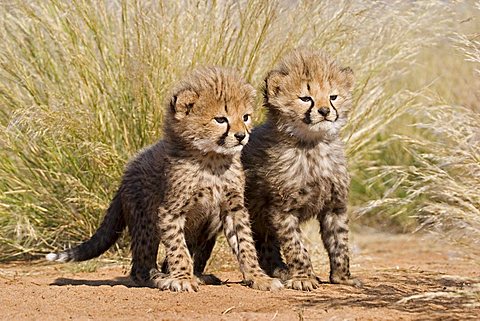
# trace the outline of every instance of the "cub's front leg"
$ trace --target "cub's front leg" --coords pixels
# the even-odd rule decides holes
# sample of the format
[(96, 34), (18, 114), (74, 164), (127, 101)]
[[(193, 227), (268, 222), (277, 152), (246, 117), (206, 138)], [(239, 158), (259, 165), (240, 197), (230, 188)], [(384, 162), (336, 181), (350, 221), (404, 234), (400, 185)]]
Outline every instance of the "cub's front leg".
[(283, 288), (281, 281), (270, 277), (260, 268), (252, 236), (248, 213), (244, 205), (243, 191), (232, 190), (226, 193), (227, 198), (224, 209), (223, 216), (223, 226), (226, 238), (233, 252), (237, 258), (245, 283), (254, 289), (267, 291), (270, 290), (277, 290)]
[(332, 202), (327, 210), (319, 214), (318, 219), (320, 224), (322, 240), (329, 257), (330, 265), (330, 283), (344, 284), (356, 286), (361, 286), (362, 283), (357, 279), (351, 277), (350, 270), (349, 235), (347, 208), (348, 183), (336, 185), (333, 189)]
[(278, 209), (274, 210), (271, 222), (274, 230), (275, 230), (283, 252), (288, 269), (288, 278), (285, 282), (286, 287), (297, 290), (310, 291), (319, 287), (320, 283), (319, 278), (315, 275), (308, 252), (301, 239), (301, 235), (298, 217), (293, 214)]
[[(203, 285), (219, 285), (223, 283), (219, 278), (212, 274), (204, 274), (204, 272), (207, 262), (210, 257), (216, 242), (216, 237), (212, 237), (211, 239), (207, 240), (202, 243), (193, 245), (187, 242), (188, 249), (193, 261), (194, 271), (195, 278), (198, 284)], [(162, 273), (167, 274), (169, 273), (168, 261), (164, 259), (161, 269)]]
[(185, 291), (198, 291), (198, 284), (194, 276), (192, 259), (187, 246), (184, 231), (186, 215), (190, 207), (187, 197), (181, 199), (177, 198), (172, 198), (160, 207), (158, 211), (159, 221), (160, 238), (165, 247), (166, 253), (166, 263), (168, 266), (168, 275), (156, 280), (159, 288), (163, 290), (169, 290), (178, 292)]

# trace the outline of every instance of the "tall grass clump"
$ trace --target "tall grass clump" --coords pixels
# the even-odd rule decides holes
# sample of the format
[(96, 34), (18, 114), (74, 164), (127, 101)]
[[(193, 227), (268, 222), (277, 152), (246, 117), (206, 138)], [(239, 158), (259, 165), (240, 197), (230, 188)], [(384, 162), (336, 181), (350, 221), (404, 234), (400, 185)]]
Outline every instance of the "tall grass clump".
[(69, 242), (83, 239), (94, 231), (117, 185), (126, 160), (138, 150), (161, 136), (162, 106), (171, 84), (189, 69), (198, 64), (221, 64), (240, 67), (245, 74), (257, 69), (256, 64), (261, 54), (259, 44), (265, 36), (264, 30), (270, 23), (273, 7), (265, 3), (246, 2), (240, 6), (190, 2), (184, 8), (176, 2), (136, 1), (53, 1), (14, 1), (0, 4), (2, 46), (0, 50), (0, 88), (2, 151), (0, 157), (0, 244), (3, 257), (39, 251)]
[[(85, 239), (98, 225), (118, 184), (125, 162), (140, 149), (161, 137), (162, 109), (172, 84), (194, 66), (214, 64), (236, 68), (259, 89), (267, 71), (290, 49), (305, 46), (321, 48), (333, 55), (343, 64), (353, 67), (357, 78), (352, 116), (344, 132), (352, 175), (352, 204), (358, 211), (369, 210), (365, 217), (379, 211), (372, 202), (383, 202), (388, 194), (399, 199), (405, 192), (394, 169), (383, 175), (386, 163), (418, 164), (417, 154), (404, 152), (404, 142), (391, 140), (392, 135), (407, 133), (415, 118), (405, 112), (418, 109), (424, 83), (407, 86), (406, 82), (416, 76), (419, 54), (442, 39), (450, 25), (452, 7), (442, 1), (408, 2), (401, 1), (369, 2), (342, 0), (283, 2), (245, 0), (234, 2), (227, 1), (71, 0), (13, 0), (0, 2), (0, 146), (0, 259), (36, 254)], [(392, 221), (400, 216), (387, 215), (381, 218)], [(425, 139), (435, 134), (422, 134)]]
[[(395, 211), (400, 211), (409, 203), (412, 216), (418, 224), (416, 229), (425, 229), (439, 233), (448, 239), (471, 249), (478, 249), (480, 242), (480, 105), (479, 101), (480, 69), (480, 36), (478, 32), (480, 25), (480, 2), (477, 2), (470, 12), (475, 19), (476, 31), (469, 33), (454, 33), (448, 40), (456, 54), (464, 61), (460, 69), (469, 71), (459, 75), (451, 74), (455, 79), (465, 77), (461, 86), (451, 88), (451, 92), (446, 93), (433, 85), (427, 97), (423, 97), (422, 108), (413, 110), (415, 122), (411, 124), (416, 130), (416, 136), (406, 132), (391, 139), (392, 143), (399, 144), (412, 160), (412, 164), (401, 164), (397, 166), (380, 166), (379, 174), (374, 180), (387, 175), (394, 178), (396, 187), (403, 191), (402, 197), (382, 197), (368, 205), (382, 209), (387, 206)], [(476, 86), (471, 88), (462, 84), (467, 81)], [(451, 101), (452, 95), (457, 95), (455, 104)], [(442, 65), (449, 67), (447, 58)], [(451, 60), (459, 57), (450, 57)]]

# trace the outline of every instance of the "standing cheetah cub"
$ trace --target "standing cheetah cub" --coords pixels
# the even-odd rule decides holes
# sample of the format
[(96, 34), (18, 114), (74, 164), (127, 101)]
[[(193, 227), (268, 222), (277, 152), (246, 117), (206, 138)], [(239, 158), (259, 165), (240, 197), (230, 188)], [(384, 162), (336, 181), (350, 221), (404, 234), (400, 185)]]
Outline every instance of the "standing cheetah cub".
[[(248, 140), (253, 110), (254, 89), (231, 71), (218, 68), (208, 68), (195, 71), (177, 86), (165, 114), (164, 139), (144, 150), (130, 162), (126, 169), (121, 185), (111, 204), (101, 225), (89, 240), (64, 252), (47, 254), (47, 259), (54, 261), (84, 261), (98, 256), (112, 246), (127, 225), (131, 238), (132, 265), (131, 277), (139, 285), (179, 291), (197, 291), (199, 282), (205, 279), (202, 273), (213, 248), (217, 234), (222, 228), (232, 249), (238, 260), (245, 282), (255, 289), (274, 290), (283, 287), (279, 280), (268, 277), (259, 267), (243, 196), (245, 179), (240, 159), (241, 150)], [(157, 253), (160, 241), (165, 246), (166, 256), (162, 273), (157, 268)]]
[[(350, 68), (341, 68), (331, 59), (322, 53), (298, 49), (286, 57), (266, 78), (264, 91), (265, 103), (268, 113), (266, 123), (252, 131), (249, 143), (243, 151), (242, 158), (247, 177), (245, 199), (251, 216), (254, 238), (261, 266), (269, 274), (284, 279), (287, 288), (308, 291), (319, 287), (319, 280), (313, 270), (310, 258), (301, 239), (299, 224), (314, 217), (320, 222), (322, 239), (330, 259), (330, 279), (331, 283), (360, 284), (357, 280), (352, 279), (349, 272), (348, 219), (346, 212), (349, 178), (343, 145), (339, 137), (339, 131), (346, 122), (351, 103), (351, 90), (353, 83), (353, 74)], [(282, 261), (281, 250), (285, 259), (286, 264)]]

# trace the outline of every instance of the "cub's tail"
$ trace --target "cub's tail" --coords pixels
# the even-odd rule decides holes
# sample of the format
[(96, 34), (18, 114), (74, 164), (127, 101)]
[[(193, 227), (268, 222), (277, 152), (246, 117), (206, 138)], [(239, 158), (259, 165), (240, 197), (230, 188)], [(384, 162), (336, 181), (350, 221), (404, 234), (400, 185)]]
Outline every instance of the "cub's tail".
[(97, 257), (106, 251), (117, 241), (126, 225), (124, 216), (122, 211), (122, 207), (120, 193), (117, 193), (111, 203), (108, 209), (103, 221), (100, 226), (91, 238), (88, 240), (75, 247), (59, 253), (50, 253), (46, 255), (46, 259), (50, 261), (66, 262), (69, 261), (85, 261)]

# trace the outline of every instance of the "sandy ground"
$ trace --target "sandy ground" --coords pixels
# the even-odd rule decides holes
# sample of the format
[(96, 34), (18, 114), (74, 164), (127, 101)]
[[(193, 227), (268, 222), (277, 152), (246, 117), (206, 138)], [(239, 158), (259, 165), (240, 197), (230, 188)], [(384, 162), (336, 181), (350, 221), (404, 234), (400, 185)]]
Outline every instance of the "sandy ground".
[[(18, 262), (0, 265), (0, 319), (11, 320), (103, 320), (107, 319), (124, 320), (336, 320), (425, 320), (429, 319), (450, 320), (480, 319), (480, 273), (478, 257), (465, 254), (454, 247), (431, 237), (421, 236), (390, 235), (371, 233), (353, 236), (353, 253), (352, 273), (364, 282), (362, 289), (324, 283), (321, 288), (309, 293), (285, 290), (270, 293), (252, 290), (239, 284), (240, 276), (230, 255), (221, 260), (218, 251), (207, 269), (228, 283), (220, 286), (202, 286), (198, 293), (177, 293), (163, 292), (153, 289), (132, 287), (128, 277), (128, 263), (114, 265), (98, 262), (82, 265), (77, 263), (61, 264), (49, 264), (42, 262)], [(322, 278), (326, 280), (328, 269), (325, 258), (315, 268)], [(92, 272), (81, 271), (92, 269), (96, 270)]]

